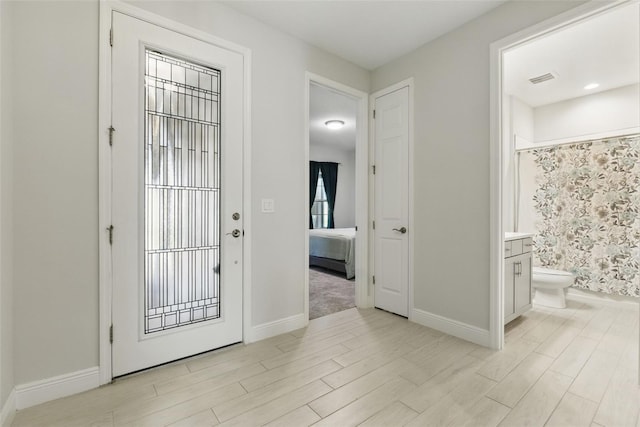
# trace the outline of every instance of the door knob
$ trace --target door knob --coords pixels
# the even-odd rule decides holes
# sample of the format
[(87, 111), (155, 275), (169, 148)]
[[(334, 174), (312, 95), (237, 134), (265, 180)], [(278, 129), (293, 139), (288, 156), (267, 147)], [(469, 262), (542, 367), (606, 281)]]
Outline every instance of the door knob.
[(400, 229), (394, 228), (393, 227), (393, 231), (396, 231), (402, 233), (400, 234), (405, 234), (407, 231), (406, 227), (401, 227)]
[(227, 235), (231, 235), (235, 238), (237, 238), (241, 235), (241, 231), (238, 229), (234, 229), (232, 232), (228, 233), (225, 234)]

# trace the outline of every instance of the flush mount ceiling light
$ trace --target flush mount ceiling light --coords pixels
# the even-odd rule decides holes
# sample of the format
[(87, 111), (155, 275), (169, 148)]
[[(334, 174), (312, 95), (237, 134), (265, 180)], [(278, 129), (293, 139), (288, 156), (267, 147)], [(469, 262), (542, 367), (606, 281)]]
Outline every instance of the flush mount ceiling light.
[(325, 122), (325, 126), (330, 129), (334, 130), (342, 128), (344, 126), (345, 122), (341, 120), (330, 120)]
[(597, 83), (591, 83), (585, 86), (584, 87), (585, 90), (589, 90), (597, 88), (600, 85)]

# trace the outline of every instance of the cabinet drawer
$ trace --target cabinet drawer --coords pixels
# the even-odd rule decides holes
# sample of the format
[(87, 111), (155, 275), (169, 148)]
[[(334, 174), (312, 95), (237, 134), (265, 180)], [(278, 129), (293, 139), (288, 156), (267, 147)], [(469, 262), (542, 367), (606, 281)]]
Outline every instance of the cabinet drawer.
[(511, 243), (511, 256), (519, 255), (523, 253), (523, 240), (526, 240), (524, 239), (518, 239), (516, 240), (512, 240)]
[(522, 239), (523, 245), (523, 253), (527, 253), (532, 252), (533, 246), (532, 238), (525, 238), (527, 239)]
[(507, 258), (511, 256), (512, 256), (511, 241), (506, 241), (504, 244), (504, 257)]

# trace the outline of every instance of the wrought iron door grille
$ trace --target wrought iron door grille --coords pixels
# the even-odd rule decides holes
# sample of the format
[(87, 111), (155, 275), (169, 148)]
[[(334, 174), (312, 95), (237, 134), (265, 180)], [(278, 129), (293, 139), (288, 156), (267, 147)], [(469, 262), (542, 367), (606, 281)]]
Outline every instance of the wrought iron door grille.
[(221, 74), (219, 70), (205, 67), (150, 50), (146, 50), (145, 85), (145, 129), (144, 134), (145, 156), (145, 333), (151, 333), (217, 318), (221, 315), (220, 298), (220, 99)]

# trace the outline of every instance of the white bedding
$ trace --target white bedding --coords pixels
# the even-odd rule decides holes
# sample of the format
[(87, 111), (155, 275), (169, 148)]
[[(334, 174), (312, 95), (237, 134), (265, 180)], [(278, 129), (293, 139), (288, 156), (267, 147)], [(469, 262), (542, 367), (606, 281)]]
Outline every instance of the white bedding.
[(353, 278), (355, 274), (355, 228), (339, 228), (337, 229), (317, 229), (309, 230), (309, 247), (310, 255), (318, 257), (328, 258), (345, 262), (346, 275), (348, 279)]

